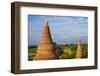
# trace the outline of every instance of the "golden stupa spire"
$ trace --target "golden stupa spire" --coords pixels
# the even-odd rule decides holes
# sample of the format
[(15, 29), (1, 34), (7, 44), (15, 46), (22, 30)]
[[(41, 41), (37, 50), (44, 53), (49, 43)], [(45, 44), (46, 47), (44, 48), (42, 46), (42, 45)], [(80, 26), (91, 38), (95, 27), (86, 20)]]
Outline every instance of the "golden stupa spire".
[(37, 53), (34, 59), (37, 60), (43, 60), (54, 59), (55, 57), (54, 47), (51, 36), (49, 27), (48, 22), (46, 19), (44, 27), (40, 40), (39, 45), (38, 43)]
[(76, 58), (81, 58), (82, 56), (82, 51), (80, 39), (80, 36), (78, 36), (78, 41), (76, 54)]

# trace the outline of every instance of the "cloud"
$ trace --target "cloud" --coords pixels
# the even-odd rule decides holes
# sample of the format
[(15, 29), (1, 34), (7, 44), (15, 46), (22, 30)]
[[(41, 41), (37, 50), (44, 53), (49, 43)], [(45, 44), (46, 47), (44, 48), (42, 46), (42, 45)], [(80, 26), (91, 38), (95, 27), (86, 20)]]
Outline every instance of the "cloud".
[[(30, 15), (28, 18), (28, 30), (29, 30), (28, 32), (29, 44), (33, 44), (38, 43), (43, 29), (44, 23), (46, 19), (48, 20), (51, 34), (54, 42), (60, 43), (64, 43), (65, 41), (70, 42), (75, 42), (75, 39), (76, 41), (78, 34), (79, 36), (79, 33), (82, 38), (84, 35), (84, 39), (82, 40), (86, 41), (87, 40), (88, 30), (88, 18), (86, 17), (66, 16), (40, 16), (42, 15), (38, 16), (40, 15), (34, 16), (36, 15)], [(71, 36), (71, 40), (70, 38)]]

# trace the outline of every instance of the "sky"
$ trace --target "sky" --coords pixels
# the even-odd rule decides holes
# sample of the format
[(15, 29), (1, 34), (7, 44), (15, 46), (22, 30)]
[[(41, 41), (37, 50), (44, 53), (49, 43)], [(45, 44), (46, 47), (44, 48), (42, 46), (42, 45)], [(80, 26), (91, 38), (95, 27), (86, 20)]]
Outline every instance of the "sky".
[(46, 20), (48, 20), (48, 24), (49, 24), (50, 31), (52, 38), (53, 42), (56, 42), (58, 44), (70, 44), (74, 43), (73, 44), (77, 43), (78, 36), (80, 37), (81, 43), (87, 43), (88, 39), (88, 17), (72, 16), (52, 16), (48, 15), (50, 16), (44, 15), (28, 15), (28, 45), (37, 45), (39, 43), (41, 35), (43, 31), (43, 27)]

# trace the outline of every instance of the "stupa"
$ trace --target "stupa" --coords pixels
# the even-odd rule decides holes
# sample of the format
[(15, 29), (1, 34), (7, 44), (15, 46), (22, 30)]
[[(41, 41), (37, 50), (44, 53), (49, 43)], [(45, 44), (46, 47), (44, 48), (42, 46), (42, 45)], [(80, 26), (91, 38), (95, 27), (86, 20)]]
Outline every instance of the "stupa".
[(76, 54), (76, 58), (79, 59), (82, 57), (82, 50), (81, 46), (80, 37), (78, 37), (78, 42)]
[(46, 19), (43, 31), (41, 36), (40, 41), (38, 45), (36, 56), (35, 55), (34, 60), (46, 60), (55, 59), (56, 57), (56, 56), (53, 43), (52, 40), (49, 27), (48, 22)]

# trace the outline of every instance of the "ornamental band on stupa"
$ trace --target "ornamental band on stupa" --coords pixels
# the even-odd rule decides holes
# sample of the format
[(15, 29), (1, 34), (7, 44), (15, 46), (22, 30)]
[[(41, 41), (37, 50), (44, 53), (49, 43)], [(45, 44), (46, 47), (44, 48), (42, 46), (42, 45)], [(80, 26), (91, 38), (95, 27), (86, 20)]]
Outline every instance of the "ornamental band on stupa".
[(40, 42), (39, 42), (36, 55), (33, 59), (36, 60), (49, 60), (47, 59), (51, 60), (49, 59), (55, 59), (56, 57), (54, 47), (51, 36), (49, 27), (48, 22), (46, 19), (44, 27), (41, 38), (40, 37)]

